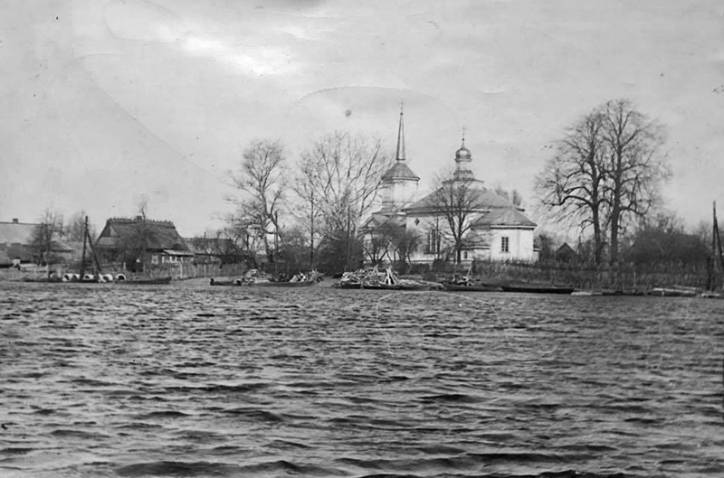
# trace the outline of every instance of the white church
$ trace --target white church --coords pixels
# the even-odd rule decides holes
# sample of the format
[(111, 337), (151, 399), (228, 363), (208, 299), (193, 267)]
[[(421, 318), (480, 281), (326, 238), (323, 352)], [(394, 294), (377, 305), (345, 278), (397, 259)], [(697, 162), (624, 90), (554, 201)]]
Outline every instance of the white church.
[[(537, 225), (525, 215), (523, 209), (513, 204), (510, 199), (485, 187), (483, 181), (476, 179), (471, 169), (472, 155), (463, 138), (461, 147), (454, 154), (455, 167), (453, 175), (439, 188), (463, 185), (469, 198), (465, 222), (466, 231), (462, 242), (461, 261), (468, 264), (474, 260), (532, 262), (537, 260), (537, 252), (534, 248), (534, 230)], [(419, 178), (409, 167), (405, 152), (403, 111), (400, 115), (395, 162), (382, 176), (381, 206), (364, 224), (365, 244), (369, 245), (376, 231), (386, 223), (414, 231), (422, 243), (409, 254), (409, 261), (414, 264), (432, 264), (435, 260), (455, 262), (454, 243), (444, 210), (439, 201), (439, 189), (423, 196), (418, 193)]]

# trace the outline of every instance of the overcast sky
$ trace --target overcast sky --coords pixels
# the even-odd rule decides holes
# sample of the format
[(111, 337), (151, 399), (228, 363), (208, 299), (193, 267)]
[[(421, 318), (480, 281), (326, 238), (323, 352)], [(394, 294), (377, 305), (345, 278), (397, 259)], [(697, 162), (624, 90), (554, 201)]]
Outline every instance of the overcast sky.
[(147, 198), (149, 217), (174, 220), (183, 235), (193, 235), (221, 224), (219, 218), (227, 211), (228, 171), (238, 166), (244, 145), (257, 136), (282, 139), (291, 162), (318, 136), (338, 128), (381, 136), (391, 153), (394, 148), (400, 100), (405, 102), (406, 142), (410, 168), (422, 177), (421, 189), (429, 187), (435, 174), (450, 167), (464, 125), (476, 175), (488, 184), (521, 191), (531, 211), (533, 178), (552, 151), (547, 146), (562, 135), (564, 128), (605, 100), (625, 97), (668, 128), (666, 148), (674, 173), (664, 190), (668, 208), (685, 217), (690, 226), (710, 218), (713, 199), (724, 209), (724, 5), (720, 0), (702, 1), (479, 0), (475, 1), (311, 1), (84, 0), (57, 2), (17, 0), (0, 3), (0, 220), (37, 221), (47, 207), (70, 215), (84, 208), (99, 226), (109, 217), (135, 215), (140, 199)]

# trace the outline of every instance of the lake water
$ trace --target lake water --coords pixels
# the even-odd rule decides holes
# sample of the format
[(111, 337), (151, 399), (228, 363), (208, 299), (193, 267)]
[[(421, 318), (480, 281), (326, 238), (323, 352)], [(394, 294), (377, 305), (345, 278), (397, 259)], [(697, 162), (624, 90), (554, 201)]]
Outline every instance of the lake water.
[(340, 290), (317, 287), (296, 290), (213, 287), (189, 283), (166, 286), (24, 284), (0, 283), (0, 477), (282, 476), (608, 476), (724, 476), (724, 422), (722, 368), (724, 353), (724, 300), (632, 297), (580, 297), (493, 293), (464, 294)]

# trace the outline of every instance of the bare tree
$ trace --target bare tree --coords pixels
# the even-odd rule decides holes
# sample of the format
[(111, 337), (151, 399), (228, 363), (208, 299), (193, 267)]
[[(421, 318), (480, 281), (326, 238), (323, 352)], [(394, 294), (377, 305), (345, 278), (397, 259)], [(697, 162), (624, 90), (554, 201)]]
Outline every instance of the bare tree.
[(613, 266), (618, 263), (619, 235), (627, 220), (645, 215), (659, 200), (658, 189), (661, 181), (669, 176), (668, 166), (657, 154), (663, 142), (663, 128), (636, 110), (629, 100), (620, 99), (607, 102), (601, 109), (603, 125), (603, 138), (606, 152), (602, 166), (606, 176), (606, 180), (603, 187), (605, 204), (608, 210), (608, 218), (610, 237), (610, 262)]
[[(73, 215), (65, 227), (65, 235), (68, 240), (76, 242), (82, 242), (85, 234), (85, 219), (87, 214), (83, 209)], [(94, 226), (89, 223), (88, 228), (89, 237), (96, 238), (96, 231)]]
[(544, 206), (551, 208), (555, 217), (561, 220), (569, 220), (577, 222), (581, 230), (592, 227), (594, 244), (593, 259), (596, 264), (601, 263), (604, 243), (603, 236), (605, 227), (604, 200), (604, 183), (606, 178), (604, 169), (605, 145), (603, 139), (603, 115), (598, 111), (593, 111), (569, 128), (564, 138), (557, 142), (555, 155), (546, 162), (543, 172), (536, 177), (536, 189)]
[(300, 220), (304, 229), (308, 232), (309, 242), (309, 260), (311, 269), (315, 267), (315, 255), (321, 239), (323, 230), (323, 218), (321, 204), (323, 199), (320, 195), (323, 190), (318, 168), (319, 163), (312, 158), (303, 156), (293, 188), (294, 191), (301, 200), (299, 207), (294, 209), (292, 213)]
[(439, 216), (448, 224), (447, 234), (451, 239), (456, 264), (460, 263), (465, 236), (472, 226), (471, 215), (480, 208), (480, 198), (474, 180), (456, 179), (446, 179), (441, 181), (439, 186), (433, 194), (433, 200)]
[(300, 164), (301, 181), (297, 191), (308, 206), (310, 213), (310, 232), (314, 233), (314, 226), (320, 218), (324, 227), (323, 236), (326, 241), (343, 241), (346, 247), (344, 268), (349, 268), (352, 262), (351, 257), (353, 242), (357, 240), (356, 235), (360, 220), (369, 213), (379, 189), (382, 175), (387, 165), (387, 161), (382, 149), (381, 141), (377, 139), (370, 140), (361, 136), (354, 136), (346, 132), (334, 132), (323, 137), (314, 143), (312, 147), (303, 153)]
[(273, 235), (277, 239), (280, 233), (279, 217), (285, 182), (283, 176), (284, 159), (283, 148), (279, 141), (263, 140), (253, 140), (243, 153), (243, 159), (239, 171), (231, 176), (234, 184), (242, 193), (242, 197), (236, 199), (238, 208), (232, 222), (238, 227), (254, 226), (259, 228), (265, 251), (269, 262), (274, 262), (275, 251), (269, 241), (269, 236)]
[(595, 109), (572, 127), (556, 146), (556, 155), (546, 163), (544, 171), (537, 177), (536, 186), (543, 205), (552, 208), (557, 217), (577, 220), (582, 228), (589, 226), (593, 228), (594, 252), (594, 263), (602, 262), (605, 229), (609, 234), (609, 261), (612, 266), (618, 263), (620, 233), (629, 220), (644, 216), (659, 200), (659, 185), (669, 174), (667, 164), (657, 154), (663, 140), (663, 128), (636, 110), (628, 100), (612, 100)]
[(50, 209), (46, 209), (42, 216), (41, 221), (34, 229), (31, 238), (31, 242), (30, 246), (37, 264), (46, 265), (54, 262), (58, 259), (53, 253), (57, 248), (57, 241), (63, 234), (63, 218), (61, 214)]

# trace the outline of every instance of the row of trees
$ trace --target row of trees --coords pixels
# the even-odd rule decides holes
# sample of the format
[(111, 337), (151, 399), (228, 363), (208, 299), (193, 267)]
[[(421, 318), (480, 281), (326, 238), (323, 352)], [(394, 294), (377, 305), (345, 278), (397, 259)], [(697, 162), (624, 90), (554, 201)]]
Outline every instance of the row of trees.
[[(229, 199), (236, 205), (235, 212), (227, 219), (232, 233), (235, 237), (248, 236), (251, 230), (261, 239), (268, 262), (276, 262), (278, 255), (283, 255), (286, 263), (294, 256), (294, 261), (299, 262), (299, 248), (308, 248), (309, 264), (330, 270), (339, 270), (356, 266), (362, 258), (362, 246), (358, 232), (361, 220), (368, 215), (379, 190), (381, 177), (388, 163), (388, 157), (384, 154), (381, 141), (343, 132), (336, 132), (320, 138), (303, 154), (294, 170), (287, 163), (283, 148), (279, 141), (255, 140), (244, 151), (240, 171), (232, 175), (234, 184), (241, 194)], [(282, 223), (295, 225), (285, 228)]]

